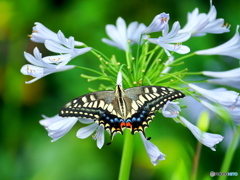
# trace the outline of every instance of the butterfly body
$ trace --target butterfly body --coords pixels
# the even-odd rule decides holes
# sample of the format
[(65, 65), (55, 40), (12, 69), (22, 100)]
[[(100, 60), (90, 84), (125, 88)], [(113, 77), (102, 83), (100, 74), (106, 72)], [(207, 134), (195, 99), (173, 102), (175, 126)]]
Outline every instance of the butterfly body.
[(115, 91), (100, 91), (87, 94), (74, 99), (66, 104), (60, 111), (59, 115), (63, 117), (73, 117), (93, 119), (93, 120), (101, 125), (110, 132), (112, 138), (115, 133), (123, 133), (123, 128), (130, 128), (133, 135), (136, 132), (142, 131), (144, 134), (144, 129), (148, 127), (152, 119), (155, 115), (155, 111), (161, 109), (167, 102), (184, 97), (185, 95), (181, 92), (175, 89), (161, 86), (142, 86), (130, 88), (123, 90), (121, 85), (117, 85)]

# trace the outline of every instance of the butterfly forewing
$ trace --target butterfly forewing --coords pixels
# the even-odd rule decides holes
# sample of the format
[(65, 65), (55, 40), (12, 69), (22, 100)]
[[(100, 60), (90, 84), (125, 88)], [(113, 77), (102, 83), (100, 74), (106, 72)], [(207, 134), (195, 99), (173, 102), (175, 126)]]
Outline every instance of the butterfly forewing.
[(69, 102), (60, 110), (59, 115), (63, 117), (70, 117), (87, 118), (97, 120), (101, 117), (105, 110), (112, 101), (114, 97), (114, 91), (100, 91), (98, 92), (90, 93), (76, 98)]
[(131, 88), (124, 90), (125, 94), (133, 100), (145, 110), (154, 111), (161, 109), (167, 102), (168, 101), (172, 101), (181, 98), (185, 97), (185, 95), (181, 92), (175, 89), (161, 86), (140, 86), (138, 87)]

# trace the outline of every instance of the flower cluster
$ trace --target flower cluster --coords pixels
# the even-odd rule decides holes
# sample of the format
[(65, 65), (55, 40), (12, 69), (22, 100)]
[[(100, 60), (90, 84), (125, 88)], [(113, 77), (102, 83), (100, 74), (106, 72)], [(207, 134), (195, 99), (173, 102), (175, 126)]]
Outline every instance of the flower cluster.
[[(90, 51), (99, 59), (100, 67), (100, 71), (91, 71), (96, 72), (96, 76), (81, 75), (89, 80), (106, 80), (110, 81), (118, 76), (116, 85), (124, 84), (127, 87), (150, 85), (159, 86), (170, 86), (181, 91), (195, 99), (209, 110), (215, 113), (224, 120), (228, 119), (240, 125), (240, 100), (238, 92), (224, 88), (210, 89), (206, 89), (198, 85), (190, 83), (183, 78), (189, 74), (186, 69), (179, 71), (173, 71), (175, 66), (182, 65), (183, 59), (196, 55), (223, 55), (235, 58), (240, 58), (240, 48), (238, 26), (235, 34), (232, 39), (221, 45), (210, 49), (196, 51), (189, 55), (177, 59), (172, 55), (176, 53), (184, 55), (192, 51), (190, 48), (182, 43), (194, 36), (204, 36), (208, 33), (218, 34), (229, 32), (229, 26), (224, 24), (224, 19), (216, 19), (217, 13), (215, 8), (210, 2), (210, 9), (208, 14), (203, 13), (199, 13), (198, 7), (188, 15), (186, 25), (181, 29), (179, 21), (174, 22), (170, 30), (170, 15), (166, 13), (161, 13), (155, 17), (148, 27), (142, 23), (132, 22), (127, 26), (124, 20), (120, 17), (116, 20), (116, 25), (106, 25), (106, 32), (110, 39), (104, 38), (101, 40), (107, 44), (118, 48), (122, 50), (126, 53), (125, 60), (119, 60), (114, 56), (110, 59), (97, 51), (85, 46), (84, 43), (75, 41), (73, 37), (66, 38), (61, 31), (56, 34), (39, 23), (35, 23), (36, 27), (33, 27), (33, 32), (30, 36), (32, 41), (40, 43), (44, 43), (46, 48), (51, 51), (60, 55), (49, 56), (42, 58), (41, 54), (37, 48), (34, 49), (34, 56), (28, 53), (24, 52), (24, 56), (30, 64), (22, 66), (21, 72), (26, 75), (30, 75), (36, 78), (26, 83), (31, 83), (49, 74), (74, 68), (74, 65), (66, 65), (70, 60), (77, 56)], [(92, 139), (96, 140), (98, 149), (104, 145), (104, 126), (97, 121), (90, 119), (72, 117), (64, 118), (56, 115), (50, 118), (45, 116), (40, 122), (47, 130), (50, 137), (55, 141), (65, 135), (73, 126), (78, 121), (84, 124), (91, 124), (78, 130), (77, 137), (83, 139), (96, 132)], [(168, 101), (160, 112), (167, 118), (171, 118), (188, 128), (199, 142), (215, 151), (215, 145), (222, 141), (223, 136), (217, 134), (207, 133), (191, 123), (181, 115), (181, 108), (178, 102), (174, 102)], [(228, 86), (236, 89), (240, 89), (239, 83), (240, 79), (240, 68), (220, 72), (202, 71), (201, 75), (216, 78), (206, 80), (204, 85), (214, 84)], [(144, 133), (140, 131), (139, 133), (151, 162), (155, 165), (160, 161), (165, 159), (165, 155), (151, 142), (146, 138)], [(154, 32), (162, 34), (156, 38), (151, 38), (149, 34)], [(149, 49), (151, 43), (156, 45), (154, 49)], [(135, 44), (137, 47), (137, 52), (132, 48)], [(76, 46), (84, 46), (83, 48), (76, 48)], [(102, 86), (102, 89), (107, 89), (107, 86)], [(125, 80), (122, 82), (122, 74)], [(186, 107), (191, 105), (186, 103)]]
[(75, 46), (83, 46), (84, 44), (80, 42), (74, 40), (74, 37), (66, 38), (62, 32), (58, 30), (58, 34), (53, 32), (40, 23), (36, 22), (31, 35), (29, 35), (31, 40), (38, 43), (44, 43), (45, 47), (50, 51), (61, 54), (60, 55), (56, 55), (43, 57), (37, 47), (34, 50), (34, 56), (24, 51), (24, 55), (26, 59), (30, 64), (24, 65), (21, 69), (21, 73), (25, 75), (29, 75), (35, 77), (35, 78), (25, 83), (31, 83), (45, 76), (56, 72), (63, 71), (71, 69), (75, 67), (74, 65), (66, 65), (69, 61), (75, 57), (85, 53), (91, 50), (91, 47), (79, 48), (75, 48)]

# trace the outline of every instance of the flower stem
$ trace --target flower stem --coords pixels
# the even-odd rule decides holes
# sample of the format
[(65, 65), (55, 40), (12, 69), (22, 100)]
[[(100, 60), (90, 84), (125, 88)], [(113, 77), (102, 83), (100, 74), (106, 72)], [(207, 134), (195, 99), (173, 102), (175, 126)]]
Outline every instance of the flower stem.
[(191, 178), (189, 179), (194, 180), (195, 180), (197, 176), (197, 172), (199, 161), (201, 151), (202, 145), (202, 143), (198, 142), (195, 155), (193, 161), (193, 165), (191, 174)]
[(119, 176), (119, 180), (125, 180), (129, 179), (131, 166), (133, 151), (133, 139), (134, 137), (129, 130), (125, 130), (125, 134), (123, 150), (121, 162)]
[(194, 53), (190, 53), (192, 54), (189, 54), (177, 59), (171, 64), (173, 64), (177, 63), (184, 59), (188, 58), (194, 55), (197, 55)]
[[(220, 172), (228, 172), (229, 170), (230, 165), (233, 158), (234, 153), (237, 147), (240, 137), (240, 126), (237, 126), (237, 129), (236, 129), (232, 140), (231, 143), (228, 148), (225, 156), (224, 159)], [(224, 180), (228, 177), (226, 176), (219, 176), (218, 180)]]

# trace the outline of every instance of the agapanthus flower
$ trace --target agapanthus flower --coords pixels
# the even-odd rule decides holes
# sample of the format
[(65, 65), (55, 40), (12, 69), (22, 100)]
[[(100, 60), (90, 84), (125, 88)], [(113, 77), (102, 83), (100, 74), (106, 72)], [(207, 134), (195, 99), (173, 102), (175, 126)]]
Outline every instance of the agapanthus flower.
[[(53, 40), (58, 42), (59, 41), (58, 36), (57, 34), (47, 28), (42, 24), (38, 22), (34, 22), (35, 26), (34, 25), (32, 33), (33, 34), (29, 35), (31, 40), (34, 42), (40, 43), (44, 43), (47, 40)], [(83, 43), (78, 41), (74, 41), (74, 45), (76, 46), (80, 46), (84, 45)]]
[(61, 117), (58, 115), (56, 115), (52, 117), (46, 117), (44, 114), (43, 116), (44, 120), (40, 120), (40, 124), (43, 125), (48, 132), (48, 137), (49, 135), (52, 139), (51, 142), (53, 142), (59, 139), (69, 132), (69, 131), (75, 124), (78, 120), (78, 118), (74, 117), (65, 118)]
[(154, 166), (158, 164), (158, 161), (165, 160), (165, 155), (159, 150), (157, 146), (156, 146), (147, 139), (145, 137), (142, 132), (139, 132), (141, 138), (144, 144), (144, 146), (151, 161)]
[(154, 32), (159, 32), (163, 30), (165, 27), (167, 23), (168, 25), (169, 18), (170, 20), (169, 14), (165, 13), (160, 13), (162, 14), (158, 14), (157, 17), (156, 15), (150, 25), (143, 31), (142, 30), (142, 34), (148, 34)]
[(69, 132), (70, 130), (76, 123), (78, 121), (84, 124), (94, 123), (85, 127), (80, 128), (77, 133), (76, 136), (81, 139), (84, 139), (91, 135), (96, 131), (96, 133), (93, 137), (94, 140), (97, 140), (97, 147), (101, 149), (104, 143), (104, 128), (101, 124), (99, 127), (99, 124), (94, 122), (94, 120), (90, 119), (83, 118), (71, 117), (65, 118), (67, 117), (61, 117), (58, 115), (56, 115), (52, 117), (47, 117), (43, 115), (44, 119), (39, 121), (41, 125), (43, 125), (48, 132), (48, 136), (52, 138), (51, 142), (53, 142), (59, 139)]
[[(180, 121), (186, 126), (201, 143), (215, 151), (215, 150), (214, 146), (218, 143), (222, 141), (223, 137), (221, 135), (202, 132), (199, 128), (192, 124), (183, 117), (181, 116), (179, 116)], [(179, 111), (181, 111), (180, 107), (176, 104), (179, 104), (176, 102), (172, 102), (168, 101), (166, 105), (163, 108), (162, 113), (165, 117), (170, 118), (175, 118), (179, 115)]]
[(95, 123), (94, 120), (90, 119), (79, 119), (79, 121), (85, 124), (89, 124), (92, 123), (92, 124), (85, 127), (80, 128), (77, 133), (77, 137), (81, 139), (84, 139), (88, 137), (94, 133), (96, 130), (96, 134), (93, 137), (94, 140), (97, 140), (97, 146), (100, 150), (101, 149), (104, 143), (104, 129), (103, 125), (99, 125), (96, 121)]
[(167, 24), (162, 32), (162, 36), (161, 36), (157, 38), (148, 38), (148, 41), (152, 43), (157, 44), (163, 48), (168, 56), (172, 56), (171, 55), (169, 52), (169, 51), (173, 51), (178, 53), (181, 54), (185, 54), (189, 52), (190, 52), (189, 46), (188, 48), (187, 46), (180, 44), (185, 41), (186, 41), (190, 38), (191, 34), (187, 32), (185, 33), (180, 34), (177, 32), (181, 29), (180, 28), (179, 22), (175, 22), (173, 25), (172, 29), (169, 33), (169, 28), (168, 24)]
[(216, 16), (217, 14), (215, 6), (212, 5), (212, 2), (210, 5), (210, 9), (208, 13), (209, 14), (201, 13), (199, 15), (199, 9), (197, 8), (194, 9), (192, 13), (188, 13), (187, 22), (187, 23), (178, 33), (191, 32), (192, 36), (202, 36), (206, 35), (206, 33), (218, 34), (226, 32), (229, 32), (229, 27), (224, 25), (224, 19), (216, 19)]
[[(93, 48), (88, 47), (79, 49), (74, 47), (74, 37), (70, 36), (72, 37), (66, 38), (64, 35), (61, 31), (58, 31), (57, 37), (58, 39), (58, 41), (57, 41), (50, 39), (45, 41), (45, 47), (49, 50), (53, 52), (63, 54), (67, 54), (71, 55), (71, 59), (73, 59), (75, 57), (85, 53), (91, 50)], [(66, 61), (62, 63), (61, 66), (66, 64), (69, 62), (67, 61)]]
[(206, 80), (207, 82), (216, 84), (223, 85), (240, 89), (240, 68), (236, 68), (231, 70), (225, 71), (214, 72), (212, 71), (203, 71), (202, 73), (203, 75), (217, 78), (219, 79), (208, 79)]
[(217, 150), (213, 147), (217, 144), (222, 141), (223, 138), (224, 137), (218, 134), (207, 133), (202, 131), (196, 126), (192, 124), (184, 118), (185, 117), (180, 116), (180, 120), (192, 133), (196, 138), (199, 141), (204, 145), (210, 148), (211, 150), (215, 151)]
[(169, 118), (175, 118), (179, 115), (179, 111), (181, 111), (180, 107), (177, 105), (180, 103), (176, 102), (167, 101), (167, 102), (163, 108), (162, 111), (163, 116)]
[[(24, 55), (27, 61), (31, 63), (32, 64), (27, 64), (22, 67), (20, 71), (21, 71), (21, 73), (25, 75), (29, 75), (36, 78), (26, 82), (28, 84), (34, 82), (39, 79), (45, 76), (53, 73), (67, 70), (71, 69), (75, 67), (74, 65), (66, 65), (59, 67), (57, 65), (51, 64), (45, 61), (37, 47), (33, 50), (34, 56), (26, 52), (24, 52)], [(61, 59), (66, 59), (64, 60), (69, 61), (68, 57), (67, 57), (63, 55), (58, 56), (61, 62)]]
[(116, 47), (125, 51), (127, 51), (129, 50), (128, 46), (129, 42), (128, 43), (129, 39), (131, 44), (138, 43), (140, 42), (141, 33), (146, 27), (143, 23), (139, 24), (138, 22), (131, 22), (127, 28), (125, 21), (120, 17), (119, 17), (116, 22), (116, 26), (115, 26), (111, 24), (106, 25), (106, 32), (108, 36), (109, 36), (111, 40), (104, 38), (101, 40), (105, 43), (111, 46), (112, 46)]
[(233, 57), (239, 59), (240, 59), (240, 41), (238, 29), (239, 29), (239, 24), (236, 29), (236, 32), (234, 36), (228, 41), (223, 44), (220, 45), (216, 47), (204, 50), (196, 51), (195, 53), (199, 55), (223, 55)]
[(202, 95), (203, 97), (220, 105), (229, 106), (233, 105), (237, 100), (237, 98), (239, 95), (240, 94), (234, 91), (229, 91), (224, 89), (218, 90), (207, 90), (205, 89), (190, 83), (189, 86), (191, 88)]

